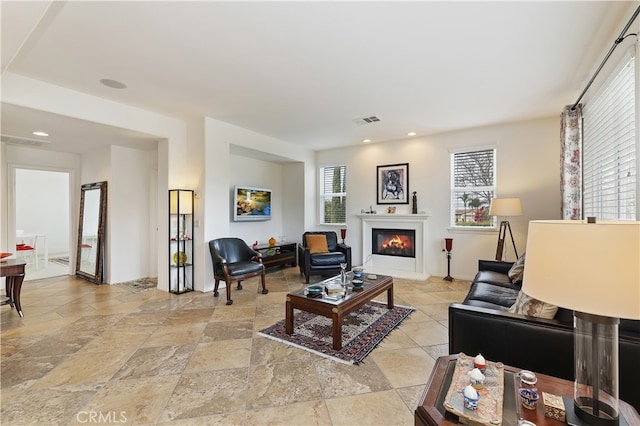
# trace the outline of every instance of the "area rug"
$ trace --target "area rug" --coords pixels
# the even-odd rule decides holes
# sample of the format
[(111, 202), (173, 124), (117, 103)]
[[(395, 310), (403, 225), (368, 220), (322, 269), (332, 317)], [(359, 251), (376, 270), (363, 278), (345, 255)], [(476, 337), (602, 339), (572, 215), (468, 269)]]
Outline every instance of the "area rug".
[(136, 280), (114, 284), (116, 285), (124, 287), (130, 290), (135, 293), (137, 293), (157, 288), (157, 278), (143, 278)]
[(283, 320), (259, 332), (262, 336), (313, 352), (320, 355), (345, 363), (358, 364), (370, 353), (398, 326), (415, 310), (409, 307), (397, 306), (390, 310), (386, 308), (386, 303), (372, 301), (347, 316), (343, 319), (342, 334), (342, 349), (337, 351), (332, 348), (332, 323), (331, 319), (307, 312), (295, 310), (294, 323), (294, 332), (291, 336), (285, 333), (285, 321)]
[(64, 256), (60, 257), (50, 258), (49, 261), (57, 264), (63, 266), (69, 266), (69, 257), (67, 256)]

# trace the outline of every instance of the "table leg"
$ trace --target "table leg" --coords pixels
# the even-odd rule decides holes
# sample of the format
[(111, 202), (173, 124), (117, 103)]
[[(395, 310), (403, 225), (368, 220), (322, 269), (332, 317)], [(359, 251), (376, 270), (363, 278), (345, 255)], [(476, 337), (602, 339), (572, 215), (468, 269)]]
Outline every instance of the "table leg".
[(14, 303), (14, 296), (13, 292), (14, 284), (14, 276), (6, 276), (5, 280), (5, 288), (7, 299), (6, 303), (3, 304), (9, 304), (13, 309)]
[(14, 281), (13, 283), (12, 296), (16, 309), (20, 317), (24, 317), (21, 307), (20, 297), (21, 289), (24, 277), (24, 274), (20, 274), (12, 277)]
[(393, 285), (388, 289), (387, 294), (388, 301), (387, 305), (388, 309), (393, 309), (394, 307), (394, 296)]
[(293, 334), (294, 324), (293, 308), (291, 302), (287, 300), (286, 303), (285, 314), (286, 312), (285, 321), (285, 332), (290, 335)]
[(336, 350), (341, 350), (342, 346), (342, 337), (341, 333), (342, 329), (342, 318), (339, 314), (334, 312), (332, 316), (332, 327), (333, 349)]

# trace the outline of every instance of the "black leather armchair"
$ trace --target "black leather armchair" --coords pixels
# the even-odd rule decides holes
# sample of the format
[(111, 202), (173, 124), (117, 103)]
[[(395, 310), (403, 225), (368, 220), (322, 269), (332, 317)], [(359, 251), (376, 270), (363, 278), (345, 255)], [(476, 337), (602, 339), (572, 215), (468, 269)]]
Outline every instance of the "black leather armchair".
[[(340, 263), (347, 263), (347, 270), (351, 270), (352, 265), (351, 256), (351, 247), (344, 244), (339, 244), (336, 233), (332, 231), (316, 231), (312, 232), (305, 232), (302, 237), (302, 243), (298, 248), (298, 263), (300, 271), (305, 277), (306, 283), (309, 283), (309, 277), (314, 274), (323, 275), (330, 275), (340, 273)], [(326, 235), (328, 251), (327, 253), (311, 253), (306, 240), (307, 235)]]
[(251, 277), (257, 276), (261, 276), (262, 294), (268, 294), (265, 284), (265, 268), (262, 262), (261, 254), (255, 251), (251, 248), (242, 240), (238, 238), (229, 237), (210, 240), (209, 247), (213, 265), (213, 269), (215, 281), (214, 290), (214, 298), (219, 296), (218, 288), (220, 280), (225, 281), (226, 285), (227, 305), (231, 305), (233, 301), (231, 298), (231, 285), (232, 281), (238, 281), (237, 289), (242, 290), (241, 281)]

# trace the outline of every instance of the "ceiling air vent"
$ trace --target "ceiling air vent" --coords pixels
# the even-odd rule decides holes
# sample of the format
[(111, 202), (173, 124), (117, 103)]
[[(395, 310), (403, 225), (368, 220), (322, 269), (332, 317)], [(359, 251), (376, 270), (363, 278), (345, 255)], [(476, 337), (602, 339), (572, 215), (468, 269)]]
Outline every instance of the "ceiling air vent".
[(379, 117), (375, 116), (368, 116), (366, 117), (358, 118), (353, 120), (356, 124), (361, 125), (370, 124), (382, 121)]
[(15, 136), (7, 135), (1, 135), (1, 141), (12, 145), (41, 146), (45, 144), (49, 144), (51, 141), (46, 141), (27, 138)]

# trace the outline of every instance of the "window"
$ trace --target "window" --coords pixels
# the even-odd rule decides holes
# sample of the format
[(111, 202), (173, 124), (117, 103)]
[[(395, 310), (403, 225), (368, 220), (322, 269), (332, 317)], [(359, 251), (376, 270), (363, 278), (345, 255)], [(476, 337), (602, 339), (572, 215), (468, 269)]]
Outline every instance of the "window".
[(586, 104), (583, 109), (584, 124), (583, 137), (583, 217), (595, 216), (599, 219), (612, 220), (635, 220), (637, 211), (637, 159), (637, 141), (635, 121), (635, 59), (632, 54), (627, 54), (620, 68), (614, 72), (610, 82), (605, 85), (602, 91)]
[(494, 220), (489, 214), (490, 203), (495, 194), (495, 165), (496, 149), (483, 149), (479, 150), (451, 153), (451, 226), (460, 228), (475, 227), (494, 227)]
[(342, 165), (340, 166), (329, 166), (320, 168), (320, 207), (320, 220), (321, 224), (346, 224), (346, 166)]

